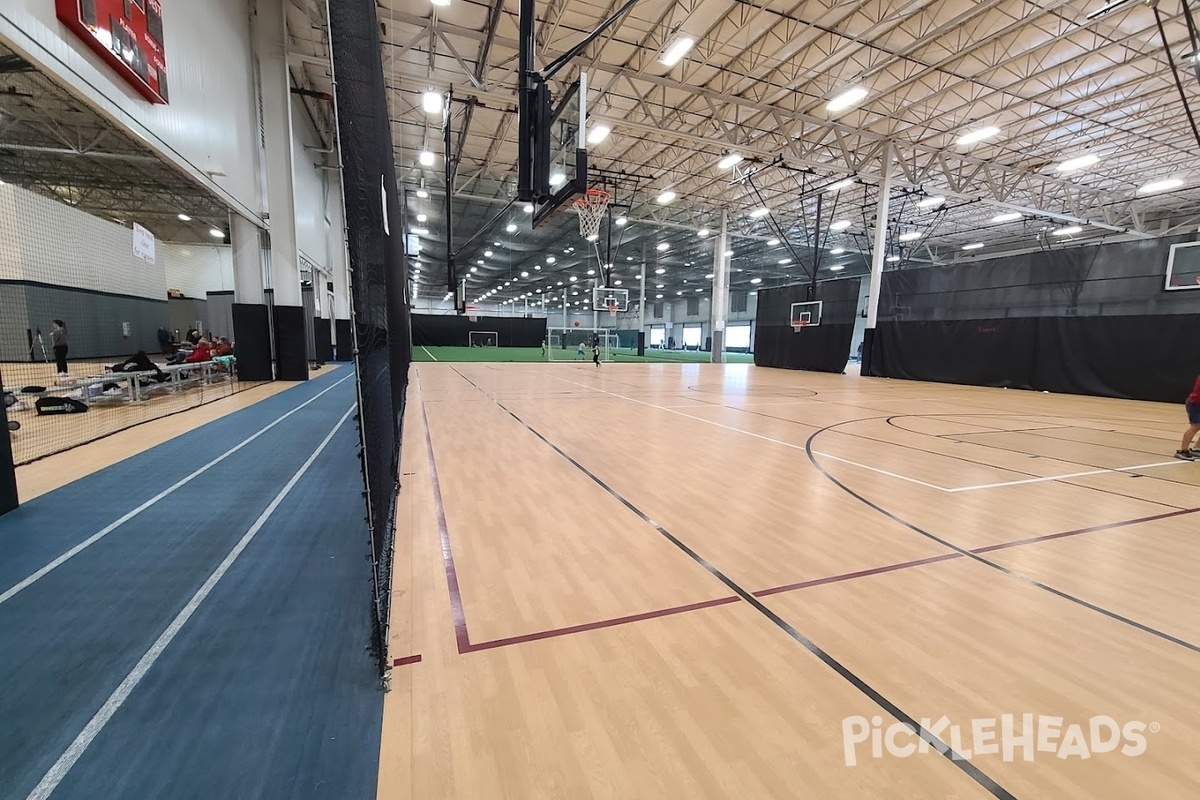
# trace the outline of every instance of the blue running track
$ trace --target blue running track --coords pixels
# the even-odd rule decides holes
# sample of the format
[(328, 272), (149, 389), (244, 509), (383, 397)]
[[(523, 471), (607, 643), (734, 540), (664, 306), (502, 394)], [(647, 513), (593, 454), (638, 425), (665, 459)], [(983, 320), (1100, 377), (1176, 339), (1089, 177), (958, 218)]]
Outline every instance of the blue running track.
[[(370, 653), (370, 561), (354, 415), (343, 418), (355, 401), (353, 372), (333, 371), (36, 499), (0, 519), (0, 798), (71, 800), (250, 800), (374, 800), (383, 699)], [(294, 483), (214, 586), (209, 580), (290, 482)], [(176, 634), (129, 688), (129, 678), (172, 624), (182, 618)], [(196, 472), (241, 443), (242, 447), (196, 476)], [(178, 487), (132, 516), (128, 515), (177, 483)], [(208, 581), (210, 590), (189, 606)]]

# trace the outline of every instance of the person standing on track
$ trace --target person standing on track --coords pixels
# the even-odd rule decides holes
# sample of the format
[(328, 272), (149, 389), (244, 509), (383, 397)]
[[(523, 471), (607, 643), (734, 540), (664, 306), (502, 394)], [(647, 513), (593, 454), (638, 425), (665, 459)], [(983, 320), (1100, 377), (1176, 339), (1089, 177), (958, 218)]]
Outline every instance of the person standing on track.
[(1194, 448), (1195, 439), (1200, 432), (1200, 376), (1198, 376), (1193, 389), (1184, 404), (1188, 415), (1189, 425), (1183, 437), (1180, 450), (1175, 453), (1176, 458), (1193, 461), (1200, 460), (1200, 451)]
[(68, 374), (67, 357), (69, 346), (69, 336), (64, 320), (56, 319), (52, 321), (53, 326), (51, 337), (57, 373), (64, 376)]

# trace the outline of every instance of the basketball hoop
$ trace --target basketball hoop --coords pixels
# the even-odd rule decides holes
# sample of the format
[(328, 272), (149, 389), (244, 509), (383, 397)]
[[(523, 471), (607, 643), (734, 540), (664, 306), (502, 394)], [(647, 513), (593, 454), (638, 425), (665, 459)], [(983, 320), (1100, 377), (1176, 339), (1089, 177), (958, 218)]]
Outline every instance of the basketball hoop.
[(617, 303), (607, 303), (607, 309), (612, 319), (615, 319), (618, 313), (619, 307)]
[(811, 324), (807, 321), (799, 320), (797, 321), (793, 321), (792, 326), (794, 333), (798, 333)]
[(590, 241), (598, 237), (600, 226), (612, 197), (608, 192), (597, 189), (587, 189), (583, 197), (574, 200), (573, 205), (579, 217), (579, 227), (580, 235)]

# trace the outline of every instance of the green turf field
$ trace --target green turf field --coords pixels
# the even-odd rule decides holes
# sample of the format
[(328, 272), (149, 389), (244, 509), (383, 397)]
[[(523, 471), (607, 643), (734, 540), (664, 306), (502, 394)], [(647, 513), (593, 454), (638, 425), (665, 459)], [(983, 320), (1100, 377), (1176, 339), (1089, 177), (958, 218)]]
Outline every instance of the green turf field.
[[(547, 362), (540, 348), (454, 347), (428, 347), (418, 346), (413, 349), (413, 360), (419, 362)], [(709, 353), (692, 351), (668, 351), (648, 349), (645, 356), (638, 357), (635, 350), (621, 348), (613, 350), (613, 361), (618, 362), (652, 362), (707, 363), (711, 360)], [(578, 360), (574, 350), (560, 348), (555, 353), (556, 359), (554, 363)], [(753, 355), (727, 352), (726, 360), (731, 363), (753, 363)], [(583, 361), (591, 361), (590, 354)]]

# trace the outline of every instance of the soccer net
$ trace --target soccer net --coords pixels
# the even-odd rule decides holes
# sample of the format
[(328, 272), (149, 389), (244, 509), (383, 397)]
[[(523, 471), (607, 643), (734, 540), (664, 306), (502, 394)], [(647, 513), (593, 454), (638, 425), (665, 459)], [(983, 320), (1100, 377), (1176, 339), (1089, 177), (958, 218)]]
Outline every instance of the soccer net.
[(498, 347), (498, 332), (476, 331), (471, 331), (469, 334), (469, 347)]
[(604, 329), (573, 327), (571, 328), (549, 328), (547, 332), (547, 343), (546, 352), (548, 361), (592, 361), (592, 345), (594, 341), (598, 342), (600, 350), (600, 361), (611, 362), (613, 350), (617, 345), (617, 336)]

